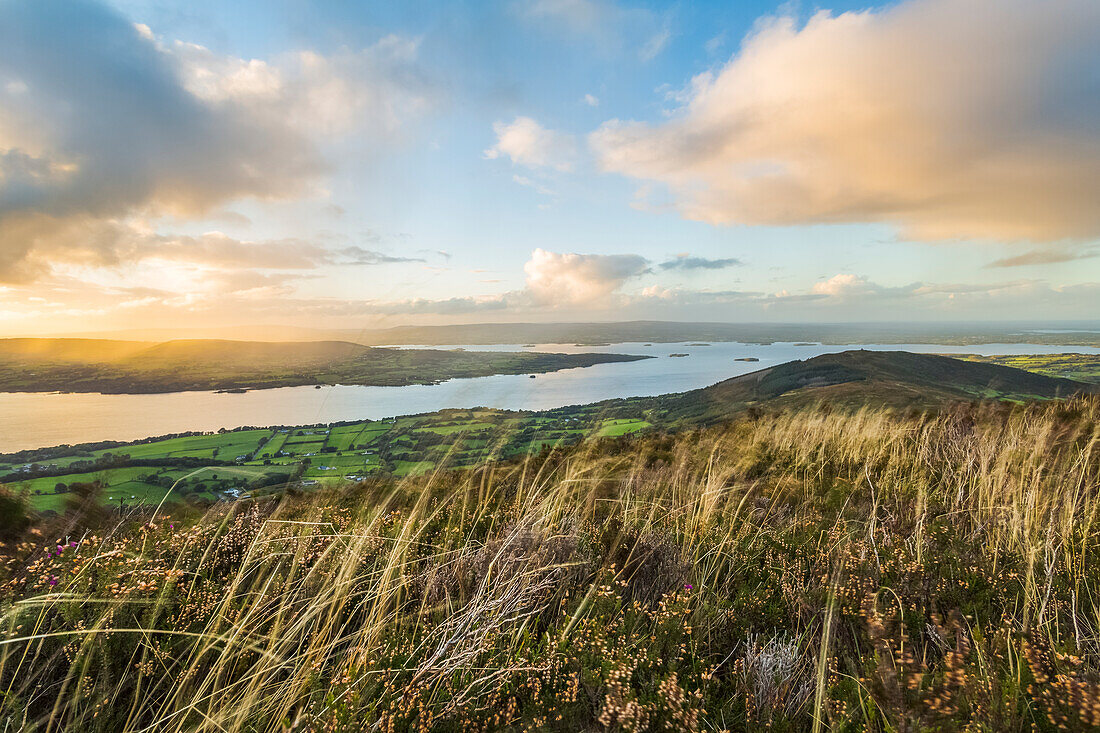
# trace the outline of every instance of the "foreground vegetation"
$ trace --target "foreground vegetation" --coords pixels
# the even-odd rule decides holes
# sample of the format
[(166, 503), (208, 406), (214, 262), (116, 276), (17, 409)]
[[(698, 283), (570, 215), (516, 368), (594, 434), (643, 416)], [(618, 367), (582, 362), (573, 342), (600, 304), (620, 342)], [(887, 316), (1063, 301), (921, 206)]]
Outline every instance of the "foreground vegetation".
[(1084, 730), (1100, 726), (1100, 565), (1100, 400), (1095, 396), (1028, 406), (969, 404), (929, 412), (808, 406), (764, 411), (728, 425), (685, 433), (604, 439), (472, 469), (376, 480), (294, 496), (219, 504), (203, 514), (136, 512), (118, 522), (88, 500), (32, 529), (8, 527), (11, 543), (3, 566), (0, 713), (7, 730), (158, 731), (652, 730), (1021, 731)]

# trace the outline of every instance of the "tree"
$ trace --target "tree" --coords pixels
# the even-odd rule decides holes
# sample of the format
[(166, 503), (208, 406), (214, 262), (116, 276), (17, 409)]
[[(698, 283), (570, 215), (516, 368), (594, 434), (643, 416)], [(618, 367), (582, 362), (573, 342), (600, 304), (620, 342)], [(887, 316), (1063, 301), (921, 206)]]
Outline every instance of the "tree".
[(24, 500), (20, 496), (0, 487), (0, 540), (10, 542), (19, 538), (30, 525), (31, 521)]

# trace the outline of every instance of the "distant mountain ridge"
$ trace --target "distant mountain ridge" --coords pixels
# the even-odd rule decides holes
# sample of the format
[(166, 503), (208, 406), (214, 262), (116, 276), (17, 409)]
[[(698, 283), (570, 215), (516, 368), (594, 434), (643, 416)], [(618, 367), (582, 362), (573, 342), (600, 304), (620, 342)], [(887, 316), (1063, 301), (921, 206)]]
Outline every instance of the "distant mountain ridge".
[(1062, 345), (1100, 345), (1100, 321), (1024, 322), (980, 322), (746, 323), (639, 320), (615, 322), (552, 322), (455, 324), (447, 325), (315, 329), (292, 326), (259, 325), (244, 327), (153, 329), (77, 334), (70, 336), (152, 341), (203, 338), (266, 341), (346, 341), (368, 345), (414, 344), (428, 346), (455, 344), (591, 343), (717, 341), (759, 343), (812, 341), (831, 344), (908, 343), (968, 344), (1023, 342)]

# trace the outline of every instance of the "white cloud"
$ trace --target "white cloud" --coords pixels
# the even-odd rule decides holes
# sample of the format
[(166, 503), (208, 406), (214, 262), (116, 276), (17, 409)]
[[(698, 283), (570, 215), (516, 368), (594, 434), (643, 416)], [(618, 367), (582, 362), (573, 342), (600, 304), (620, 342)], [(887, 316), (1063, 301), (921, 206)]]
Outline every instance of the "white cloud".
[(177, 59), (187, 89), (199, 98), (213, 103), (228, 102), (247, 105), (250, 114), (278, 119), (312, 137), (346, 135), (352, 132), (382, 139), (398, 136), (408, 121), (418, 118), (435, 104), (436, 90), (420, 71), (418, 65), (419, 40), (390, 35), (369, 46), (356, 50), (343, 48), (328, 56), (307, 50), (280, 56), (272, 63), (217, 54), (202, 46), (178, 41), (164, 50)]
[(600, 100), (595, 96), (589, 93), (584, 95), (583, 100), (586, 104), (592, 107), (596, 107), (600, 105)]
[(592, 303), (608, 296), (620, 288), (626, 281), (647, 271), (647, 261), (639, 255), (603, 255), (551, 252), (536, 248), (525, 266), (527, 293), (538, 303), (554, 306), (574, 305)]
[(835, 15), (822, 10), (800, 28), (792, 18), (776, 18), (760, 24), (728, 65), (695, 78), (684, 94), (685, 103), (672, 120), (659, 125), (611, 120), (589, 137), (604, 170), (665, 184), (684, 217), (720, 224), (797, 224), (823, 222), (890, 222), (915, 239), (1081, 240), (1100, 236), (1100, 208), (1094, 204), (1100, 186), (1100, 80), (1100, 2), (1080, 0), (1038, 3), (1027, 0), (904, 0), (883, 9)]
[(534, 168), (547, 167), (566, 172), (572, 168), (577, 154), (575, 140), (569, 135), (545, 128), (532, 118), (520, 116), (510, 123), (497, 122), (492, 126), (497, 138), (496, 143), (484, 153), (487, 158), (493, 159), (506, 157), (516, 164)]
[(513, 181), (520, 185), (531, 188), (541, 195), (550, 196), (554, 196), (555, 192), (542, 184), (525, 176), (513, 175)]
[(642, 46), (639, 52), (639, 59), (644, 62), (650, 61), (657, 57), (666, 47), (671, 37), (671, 32), (668, 28), (664, 28), (650, 37)]
[(839, 298), (848, 298), (864, 296), (881, 291), (879, 287), (869, 282), (866, 277), (849, 274), (837, 274), (827, 280), (815, 283), (810, 290), (810, 294), (821, 295)]

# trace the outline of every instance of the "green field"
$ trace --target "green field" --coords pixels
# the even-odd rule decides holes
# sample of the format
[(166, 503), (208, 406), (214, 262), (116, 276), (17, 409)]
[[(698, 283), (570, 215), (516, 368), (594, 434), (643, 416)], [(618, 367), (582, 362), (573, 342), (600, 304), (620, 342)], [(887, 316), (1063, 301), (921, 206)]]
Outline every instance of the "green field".
[[(27, 496), (34, 508), (40, 511), (45, 510), (61, 511), (71, 496), (69, 492), (57, 493), (54, 488), (61, 484), (100, 482), (104, 487), (102, 500), (107, 504), (114, 505), (120, 501), (128, 505), (158, 503), (164, 498), (167, 492), (166, 486), (144, 480), (143, 477), (153, 476), (168, 479), (169, 486), (183, 476), (196, 471), (167, 470), (157, 471), (148, 468), (132, 467), (33, 479), (9, 484), (10, 488)], [(219, 498), (213, 489), (218, 483), (215, 478), (203, 483), (198, 491), (191, 491), (188, 495), (208, 500)], [(198, 473), (197, 477), (217, 475), (218, 467)], [(182, 500), (184, 495), (178, 492), (168, 498), (173, 503)]]
[[(403, 476), (420, 474), (443, 465), (460, 467), (573, 442), (586, 437), (618, 436), (650, 428), (651, 423), (637, 419), (602, 419), (596, 414), (586, 415), (587, 408), (577, 408), (568, 414), (522, 413), (488, 410), (448, 410), (432, 414), (327, 426), (257, 429), (171, 438), (71, 454), (0, 464), (6, 472), (34, 462), (37, 472), (51, 473), (25, 478), (17, 472), (5, 482), (28, 499), (36, 510), (62, 511), (69, 494), (54, 492), (57, 484), (98, 481), (104, 486), (103, 502), (154, 503), (161, 501), (172, 481), (195, 472), (185, 485), (170, 496), (169, 501), (216, 500), (256, 491), (275, 478), (327, 485), (376, 474)], [(85, 464), (108, 459), (123, 463), (88, 468)], [(124, 465), (133, 461), (157, 461), (155, 466)], [(71, 465), (86, 467), (80, 472), (64, 470)]]
[(596, 437), (616, 437), (640, 431), (652, 427), (652, 424), (644, 420), (626, 419), (612, 419), (604, 422), (596, 432)]
[(980, 356), (976, 355), (958, 355), (956, 358), (977, 362), (996, 364), (1025, 370), (1049, 376), (1076, 380), (1085, 382), (1100, 383), (1100, 355), (1063, 353), (1061, 354)]

